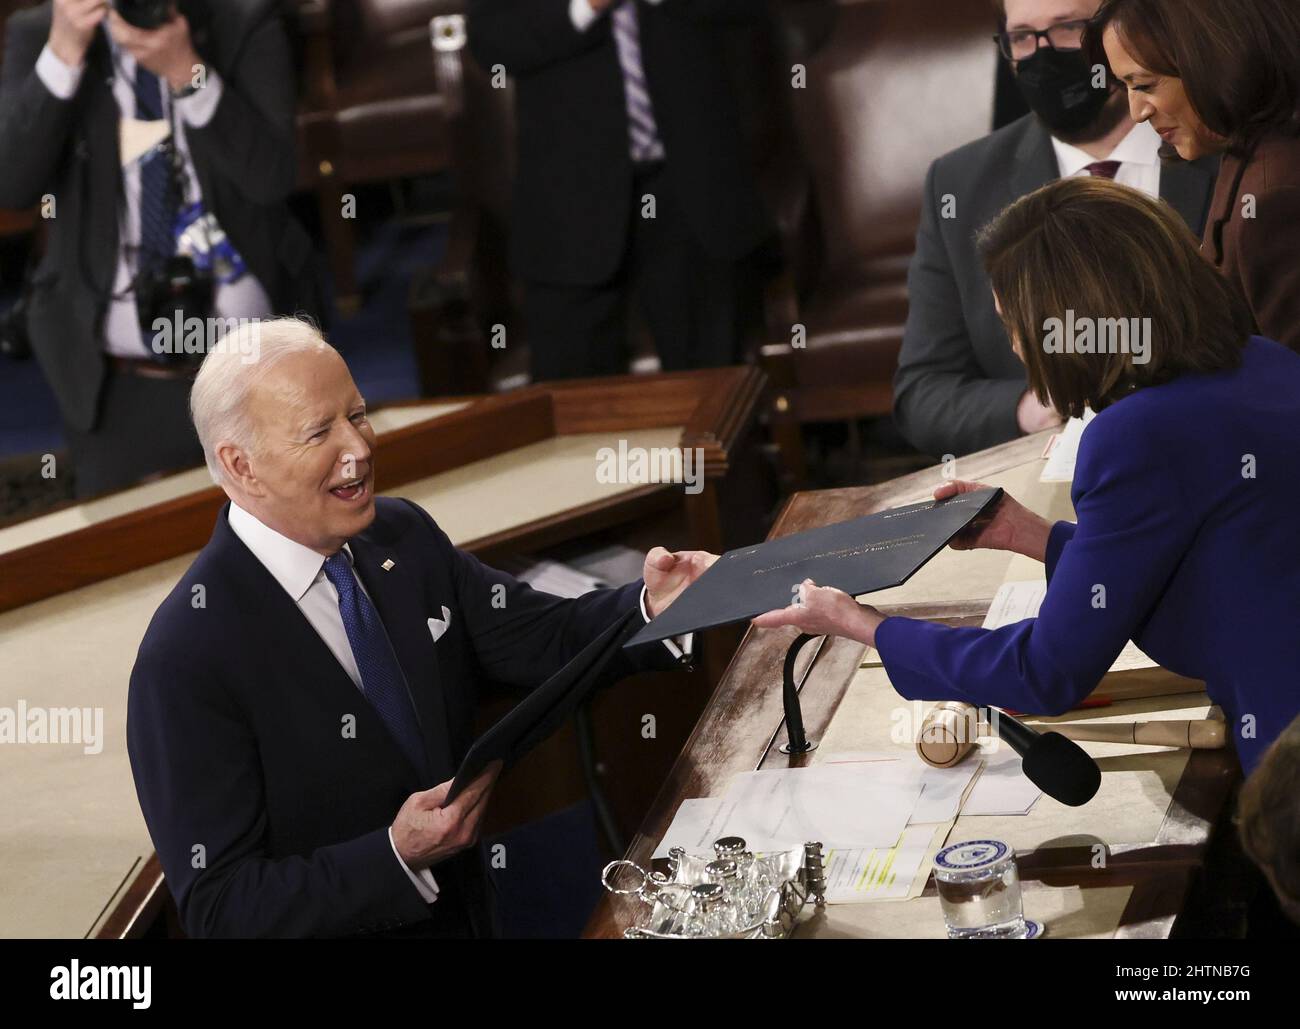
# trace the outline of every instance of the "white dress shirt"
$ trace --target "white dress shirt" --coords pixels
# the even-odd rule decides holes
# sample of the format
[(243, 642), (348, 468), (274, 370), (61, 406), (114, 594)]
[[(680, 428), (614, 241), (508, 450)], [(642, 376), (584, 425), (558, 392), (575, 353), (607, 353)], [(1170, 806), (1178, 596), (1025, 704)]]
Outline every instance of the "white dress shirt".
[[(1140, 190), (1153, 198), (1159, 198), (1160, 174), (1160, 160), (1157, 154), (1162, 140), (1148, 122), (1136, 124), (1104, 160), (1121, 162), (1114, 181)], [(1084, 151), (1053, 136), (1052, 141), (1061, 178), (1090, 174), (1083, 169), (1099, 160)]]
[[(324, 572), (324, 556), (279, 533), (231, 501), (228, 525), (285, 590), (357, 687), (362, 688), (361, 678), (339, 609), (337, 591)], [(395, 857), (425, 901), (430, 904), (437, 900), (439, 887), (431, 871), (426, 868), (416, 872), (405, 863), (397, 851), (390, 826), (389, 836)], [(351, 549), (345, 544), (344, 549), (351, 561)], [(364, 584), (358, 579), (359, 587), (365, 592)]]
[[(229, 527), (288, 594), (358, 688), (362, 690), (362, 680), (339, 609), (337, 591), (324, 572), (325, 558), (315, 551), (277, 532), (232, 501), (229, 513)], [(425, 901), (430, 904), (437, 900), (439, 887), (429, 868), (414, 871), (406, 864), (397, 851), (390, 826), (389, 836), (395, 857)], [(676, 658), (691, 653), (693, 633), (677, 640), (664, 640), (665, 645)], [(646, 605), (646, 590), (643, 586), (639, 603), (642, 616), (649, 621)], [(346, 543), (343, 548), (352, 562), (351, 549)], [(369, 597), (364, 584), (357, 578), (358, 585)]]
[[(135, 265), (133, 256), (140, 245), (141, 159), (135, 160), (122, 169), (124, 204), (119, 217), (118, 259), (111, 297), (103, 324), (103, 347), (109, 354), (136, 359), (151, 357), (141, 333), (132, 285)], [(185, 127), (202, 128), (208, 124), (216, 112), (224, 86), (218, 72), (209, 65), (206, 69), (206, 85), (189, 96), (173, 100), (162, 77), (163, 116), (168, 119), (170, 107), (176, 111), (176, 145), (184, 166), (184, 205), (201, 199), (201, 189), (186, 141)], [(212, 315), (221, 318), (257, 318), (269, 316), (273, 310), (266, 291), (250, 270), (231, 283), (215, 283)], [(68, 67), (46, 44), (34, 68), (45, 87), (59, 100), (71, 99), (77, 90), (86, 66)], [(111, 88), (121, 116), (133, 119), (136, 109), (134, 82), (136, 63), (131, 54), (116, 47), (108, 35), (115, 69)]]
[[(570, 0), (569, 12), (571, 21), (578, 31), (585, 31), (599, 16), (600, 12), (595, 11), (591, 5), (590, 0)], [(656, 5), (663, 0), (646, 0), (646, 2)], [(615, 0), (610, 4), (611, 8), (622, 0)]]

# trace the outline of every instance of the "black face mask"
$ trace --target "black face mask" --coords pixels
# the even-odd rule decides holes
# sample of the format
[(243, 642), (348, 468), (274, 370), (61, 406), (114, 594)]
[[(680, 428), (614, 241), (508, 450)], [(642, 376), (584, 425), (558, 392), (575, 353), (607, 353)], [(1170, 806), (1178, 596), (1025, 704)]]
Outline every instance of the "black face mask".
[(1019, 61), (1016, 70), (1016, 81), (1028, 105), (1053, 132), (1068, 134), (1083, 130), (1098, 116), (1110, 95), (1108, 78), (1107, 88), (1097, 89), (1092, 86), (1093, 71), (1082, 50), (1059, 51), (1043, 45), (1032, 57)]

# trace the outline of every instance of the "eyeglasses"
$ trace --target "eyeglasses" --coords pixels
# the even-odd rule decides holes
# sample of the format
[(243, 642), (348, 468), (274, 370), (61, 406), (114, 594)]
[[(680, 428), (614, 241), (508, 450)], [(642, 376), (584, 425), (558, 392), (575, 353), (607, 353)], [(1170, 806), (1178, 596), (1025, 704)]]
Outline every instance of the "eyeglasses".
[(997, 33), (994, 37), (1003, 56), (1009, 60), (1018, 61), (1030, 58), (1038, 51), (1042, 39), (1046, 38), (1049, 46), (1055, 50), (1078, 50), (1082, 48), (1085, 34), (1089, 21), (1085, 19), (1057, 23), (1045, 30), (1021, 29)]

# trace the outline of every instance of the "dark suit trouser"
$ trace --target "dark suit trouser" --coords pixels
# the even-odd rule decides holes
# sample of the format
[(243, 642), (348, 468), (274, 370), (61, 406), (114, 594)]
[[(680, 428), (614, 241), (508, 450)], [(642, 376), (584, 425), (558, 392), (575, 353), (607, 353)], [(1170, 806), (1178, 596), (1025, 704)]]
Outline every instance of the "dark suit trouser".
[[(610, 281), (593, 285), (565, 285), (525, 282), (523, 310), (531, 353), (533, 381), (625, 373), (629, 362), (628, 326), (629, 302), (635, 297), (665, 371), (723, 366), (739, 362), (749, 280), (748, 262), (720, 261), (708, 255), (692, 234), (670, 192), (660, 163), (638, 169), (634, 177), (627, 250), (618, 272)], [(655, 218), (642, 217), (646, 193), (655, 196)]]
[(131, 485), (153, 474), (190, 468), (203, 463), (203, 454), (189, 416), (190, 379), (154, 379), (119, 371), (110, 366), (104, 383), (97, 425), (87, 432), (65, 424), (64, 429), (75, 473), (75, 494), (78, 500)]

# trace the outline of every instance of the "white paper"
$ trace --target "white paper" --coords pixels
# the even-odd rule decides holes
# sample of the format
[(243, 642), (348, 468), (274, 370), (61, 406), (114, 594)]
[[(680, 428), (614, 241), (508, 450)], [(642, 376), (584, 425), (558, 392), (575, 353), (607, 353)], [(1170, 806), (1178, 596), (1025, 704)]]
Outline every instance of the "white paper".
[(1046, 592), (1046, 580), (1007, 581), (1001, 585), (992, 601), (983, 623), (985, 629), (995, 629), (1037, 616)]
[(957, 817), (962, 796), (979, 767), (978, 755), (971, 755), (969, 759), (949, 768), (936, 768), (925, 763), (913, 752), (896, 753), (884, 752), (840, 752), (827, 756), (821, 767), (843, 767), (854, 766), (867, 769), (875, 782), (911, 789), (920, 786), (921, 792), (909, 818), (909, 824), (931, 823), (951, 821)]
[(1040, 482), (1072, 482), (1079, 445), (1084, 429), (1095, 413), (1089, 409), (1085, 411), (1083, 418), (1072, 418), (1067, 421), (1061, 432), (1056, 437), (1045, 466), (1040, 476)]
[(860, 773), (816, 767), (739, 774), (725, 797), (688, 799), (681, 802), (670, 826), (652, 856), (666, 858), (671, 847), (682, 846), (689, 854), (711, 855), (714, 841), (723, 836), (741, 836), (751, 852), (763, 854), (799, 847), (810, 841), (822, 842), (824, 849), (888, 848), (901, 836), (920, 789), (902, 792), (887, 783), (869, 788)]
[(666, 858), (671, 847), (681, 846), (689, 853), (702, 855), (712, 853), (713, 841), (726, 834), (721, 830), (724, 802), (722, 798), (699, 798), (682, 800), (665, 835), (652, 855), (653, 858)]
[[(788, 849), (816, 839), (865, 875), (873, 860), (871, 851), (887, 854), (899, 844), (931, 836), (939, 823), (951, 822), (957, 817), (960, 800), (981, 765), (977, 754), (952, 769), (933, 769), (912, 753), (846, 752), (829, 756), (823, 764), (808, 768), (761, 771), (738, 775), (724, 797), (682, 800), (668, 829), (652, 856), (663, 859), (675, 845), (693, 854), (708, 855), (716, 838), (732, 835), (744, 838), (751, 852), (764, 853)], [(900, 860), (911, 861), (910, 852), (893, 856), (894, 867), (905, 869)]]
[(514, 576), (539, 591), (566, 598), (575, 598), (607, 585), (603, 580), (583, 572), (569, 565), (547, 559), (521, 564)]
[(981, 743), (979, 747), (983, 758), (983, 767), (962, 808), (962, 815), (1027, 815), (1042, 793), (1023, 773), (1020, 756), (1009, 746), (1002, 744), (995, 747)]
[(785, 849), (818, 840), (827, 848), (890, 847), (898, 840), (921, 794), (921, 782), (883, 782), (876, 779), (870, 766), (822, 766), (806, 768), (759, 771), (737, 775), (724, 799), (731, 805), (724, 815), (725, 835), (742, 836), (754, 851)]
[(564, 556), (567, 565), (610, 585), (625, 585), (643, 576), (645, 552), (620, 544), (608, 544), (592, 549), (584, 548), (580, 553)]
[(908, 826), (895, 846), (888, 848), (836, 849), (827, 854), (826, 869), (827, 888), (826, 899), (828, 904), (862, 903), (870, 901), (907, 899), (929, 850), (935, 830), (933, 825)]

